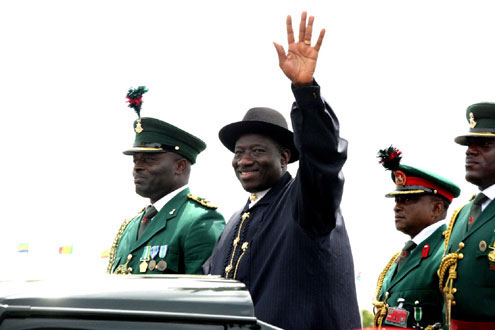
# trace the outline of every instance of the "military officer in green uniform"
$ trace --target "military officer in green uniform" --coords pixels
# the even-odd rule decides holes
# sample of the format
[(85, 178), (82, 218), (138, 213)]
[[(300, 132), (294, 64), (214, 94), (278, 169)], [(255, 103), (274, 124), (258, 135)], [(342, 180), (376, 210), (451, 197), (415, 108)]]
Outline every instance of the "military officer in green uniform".
[[(109, 257), (108, 273), (125, 274), (157, 274), (170, 273), (201, 274), (201, 266), (210, 255), (217, 239), (224, 227), (225, 223), (223, 216), (205, 200), (191, 194), (188, 185), (191, 165), (195, 163), (197, 155), (206, 148), (206, 144), (198, 138), (170, 124), (154, 118), (140, 118), (140, 111), (136, 111), (139, 117), (134, 123), (134, 129), (136, 133), (134, 146), (123, 153), (133, 157), (134, 164), (133, 175), (137, 194), (150, 200), (150, 204), (131, 219), (124, 221), (114, 241)], [(142, 102), (140, 94), (139, 99), (139, 107)], [(136, 100), (128, 96), (130, 102)]]
[(395, 205), (394, 209), (396, 229), (411, 237), (402, 250), (393, 256), (379, 277), (375, 297), (373, 303), (375, 310), (375, 326), (380, 326), (422, 329), (440, 329), (442, 325), (442, 295), (439, 289), (437, 271), (441, 261), (444, 245), (443, 233), (446, 229), (445, 220), (448, 208), (452, 200), (460, 194), (460, 188), (450, 181), (430, 172), (410, 166), (400, 164), (401, 152), (393, 147), (379, 151), (380, 161), (385, 168), (392, 171), (392, 177), (396, 185), (396, 190), (387, 194), (386, 197), (395, 198)]
[(457, 212), (453, 216), (446, 234), (446, 252), (439, 271), (445, 302), (446, 320), (452, 330), (461, 329), (495, 329), (495, 205), (493, 201), (495, 197), (495, 103), (478, 103), (467, 107), (466, 116), (470, 129), (468, 133), (455, 138), (455, 142), (461, 145), (467, 146), (465, 164), (465, 177), (467, 181), (477, 186), (480, 190), (471, 201)]

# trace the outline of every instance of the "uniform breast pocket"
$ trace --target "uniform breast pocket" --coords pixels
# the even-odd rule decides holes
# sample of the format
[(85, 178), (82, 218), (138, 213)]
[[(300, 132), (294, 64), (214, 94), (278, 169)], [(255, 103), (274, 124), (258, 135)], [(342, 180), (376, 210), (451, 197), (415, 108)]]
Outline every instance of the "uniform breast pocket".
[(480, 286), (491, 288), (495, 288), (495, 262), (490, 262), (489, 257), (489, 253), (494, 250), (490, 249), (486, 249), (484, 252), (479, 251), (476, 256), (476, 264), (474, 268), (476, 269), (477, 276)]
[(442, 306), (442, 297), (440, 291), (433, 287), (419, 287), (413, 289), (403, 290), (397, 294), (399, 297), (404, 298), (404, 306), (412, 309), (412, 308), (416, 306), (421, 307), (425, 307), (430, 308), (436, 306)]

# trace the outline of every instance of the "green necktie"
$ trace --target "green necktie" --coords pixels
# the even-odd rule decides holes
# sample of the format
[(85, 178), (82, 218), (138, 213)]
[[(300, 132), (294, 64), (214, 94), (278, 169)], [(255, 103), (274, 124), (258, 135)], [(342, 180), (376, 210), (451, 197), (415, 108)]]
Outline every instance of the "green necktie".
[(402, 266), (406, 259), (410, 254), (413, 249), (418, 245), (411, 240), (408, 240), (402, 250), (399, 261), (398, 260), (397, 271)]
[(475, 198), (472, 205), (470, 212), (470, 214), (468, 224), (468, 229), (470, 228), (473, 223), (481, 213), (481, 206), (484, 202), (488, 200), (487, 196), (482, 193), (479, 193)]
[(156, 209), (153, 205), (150, 205), (146, 207), (146, 210), (139, 227), (138, 234), (138, 239), (139, 239), (144, 231), (151, 221), (154, 216), (158, 213)]

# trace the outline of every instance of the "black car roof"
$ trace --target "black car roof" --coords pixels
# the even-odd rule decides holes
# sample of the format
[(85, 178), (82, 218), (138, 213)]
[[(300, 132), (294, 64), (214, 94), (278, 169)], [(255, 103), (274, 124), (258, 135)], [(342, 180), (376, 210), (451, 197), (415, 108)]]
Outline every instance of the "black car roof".
[(212, 276), (177, 276), (165, 275), (151, 276), (147, 275), (137, 276), (108, 275), (103, 277), (91, 278), (78, 277), (53, 280), (29, 281), (0, 281), (0, 319), (13, 314), (35, 314), (40, 315), (65, 313), (69, 314), (129, 316), (137, 318), (146, 317), (182, 319), (186, 317), (201, 320), (233, 320), (243, 322), (256, 322), (253, 305), (248, 291), (243, 283)]

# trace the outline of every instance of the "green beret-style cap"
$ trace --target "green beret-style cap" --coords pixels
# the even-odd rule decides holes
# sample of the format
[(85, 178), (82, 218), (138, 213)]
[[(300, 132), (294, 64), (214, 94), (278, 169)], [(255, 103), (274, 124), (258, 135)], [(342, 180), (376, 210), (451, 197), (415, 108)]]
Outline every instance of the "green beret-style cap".
[(396, 170), (391, 172), (392, 179), (396, 185), (396, 190), (385, 195), (387, 197), (393, 197), (397, 195), (408, 194), (432, 194), (434, 195), (439, 194), (451, 201), (460, 195), (460, 188), (455, 184), (449, 180), (428, 171), (406, 165), (400, 164)]
[(193, 165), (195, 163), (197, 155), (206, 148), (205, 142), (189, 133), (177, 127), (163, 121), (153, 118), (143, 117), (134, 121), (134, 129), (136, 133), (135, 141), (133, 147), (123, 152), (124, 154), (129, 155), (136, 153), (147, 153), (174, 152), (183, 156), (190, 160)]
[(455, 142), (462, 145), (468, 145), (469, 138), (495, 138), (495, 103), (485, 102), (474, 104), (468, 107), (466, 111), (466, 117), (470, 127), (469, 133), (459, 136), (455, 138)]

